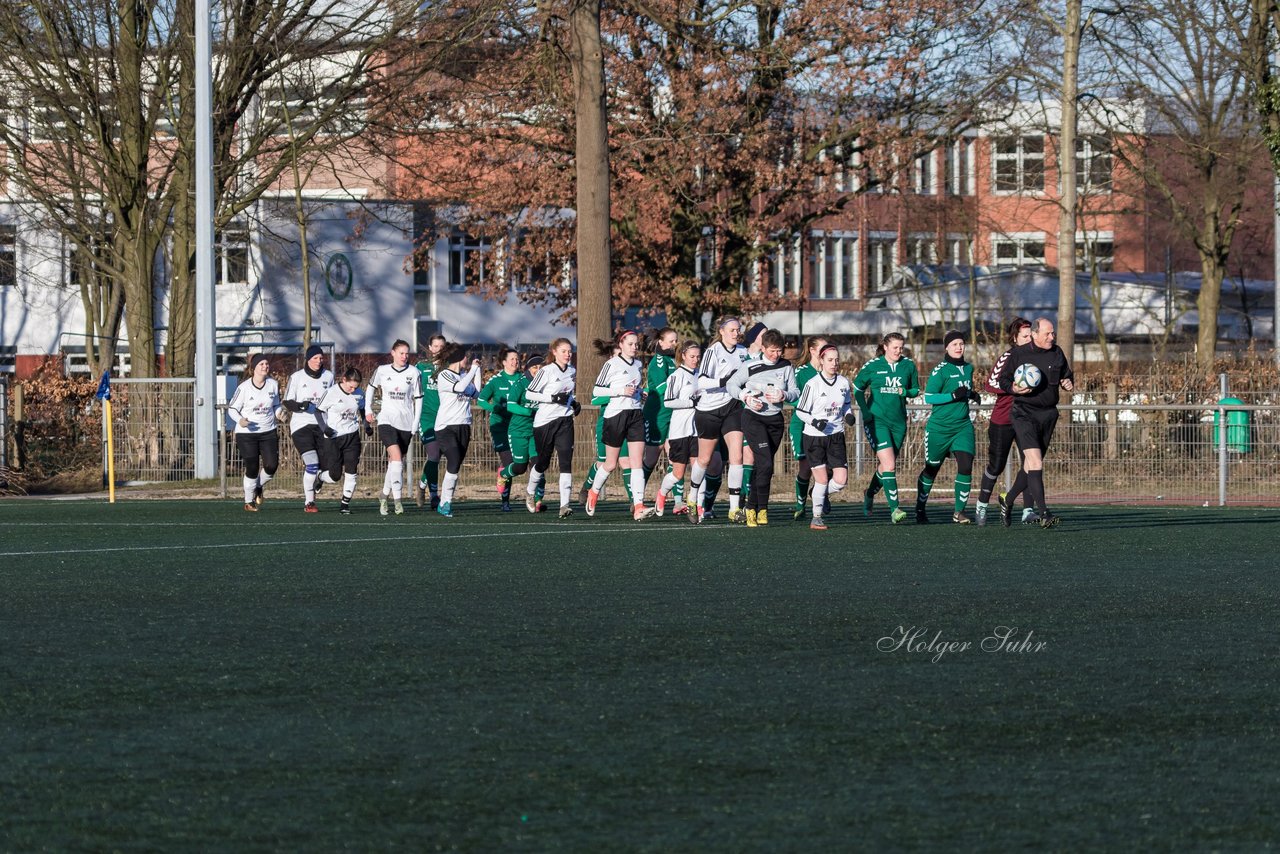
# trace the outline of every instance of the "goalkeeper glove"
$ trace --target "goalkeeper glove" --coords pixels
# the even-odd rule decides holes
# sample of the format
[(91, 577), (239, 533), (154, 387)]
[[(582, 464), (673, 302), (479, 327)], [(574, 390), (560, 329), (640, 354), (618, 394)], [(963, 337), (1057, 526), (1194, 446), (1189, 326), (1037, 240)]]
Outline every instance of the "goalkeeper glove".
[(951, 397), (953, 402), (957, 402), (968, 401), (970, 394), (970, 390), (966, 387), (962, 386), (955, 389), (952, 393)]
[(572, 411), (575, 417), (579, 415), (581, 411), (582, 407), (578, 401), (574, 400), (571, 404)]
[(568, 405), (571, 393), (567, 391), (562, 391), (552, 395), (551, 399), (552, 403), (563, 405)]
[(853, 411), (848, 411), (844, 417), (844, 422), (849, 426), (857, 427), (857, 417)]
[(332, 439), (336, 438), (337, 434), (336, 430), (331, 427), (324, 428), (323, 434), (327, 439)]
[(814, 419), (810, 422), (814, 428), (824, 432), (829, 424), (829, 420), (824, 418)]

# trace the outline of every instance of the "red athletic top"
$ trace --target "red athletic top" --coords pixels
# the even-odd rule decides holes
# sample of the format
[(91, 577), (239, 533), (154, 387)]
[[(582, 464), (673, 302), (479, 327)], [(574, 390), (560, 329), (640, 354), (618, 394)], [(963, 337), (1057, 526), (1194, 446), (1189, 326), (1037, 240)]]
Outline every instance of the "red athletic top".
[(1000, 373), (1011, 353), (1011, 349), (1005, 351), (999, 358), (993, 367), (985, 383), (985, 390), (998, 396), (990, 417), (991, 423), (1001, 425), (1011, 425), (1011, 411), (1014, 401), (1014, 395), (1003, 391), (997, 384)]

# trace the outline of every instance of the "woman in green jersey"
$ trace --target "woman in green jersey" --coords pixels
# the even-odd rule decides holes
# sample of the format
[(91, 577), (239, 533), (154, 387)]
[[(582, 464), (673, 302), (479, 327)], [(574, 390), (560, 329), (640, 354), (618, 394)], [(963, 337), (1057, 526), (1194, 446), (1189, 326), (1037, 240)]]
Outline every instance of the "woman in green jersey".
[(933, 407), (925, 428), (924, 449), (925, 463), (917, 482), (916, 523), (928, 524), (926, 509), (929, 494), (942, 464), (948, 455), (956, 457), (957, 473), (954, 484), (954, 505), (952, 521), (958, 524), (969, 524), (972, 520), (964, 513), (971, 488), (972, 470), (976, 446), (974, 428), (969, 416), (969, 400), (980, 400), (980, 395), (973, 389), (973, 365), (964, 361), (966, 343), (962, 332), (951, 330), (944, 335), (944, 360), (933, 369), (926, 384), (924, 402)]
[(646, 482), (656, 466), (660, 451), (667, 439), (672, 413), (664, 404), (668, 377), (676, 370), (675, 350), (678, 342), (678, 333), (672, 327), (664, 327), (656, 332), (653, 344), (654, 353), (647, 366), (645, 377), (645, 396), (643, 409), (645, 430), (645, 446), (643, 459), (644, 477)]
[(502, 477), (501, 471), (513, 461), (508, 438), (510, 415), (508, 405), (512, 396), (513, 389), (521, 383), (522, 375), (519, 368), (519, 353), (511, 347), (501, 347), (498, 354), (499, 371), (488, 380), (481, 390), (477, 399), (478, 405), (489, 413), (489, 429), (493, 448), (499, 457), (497, 482), (496, 486), (504, 511), (509, 511), (510, 480)]
[(864, 494), (864, 514), (870, 515), (875, 492), (883, 487), (889, 505), (892, 524), (898, 524), (908, 516), (899, 506), (896, 473), (896, 459), (906, 438), (906, 399), (920, 394), (919, 377), (915, 364), (903, 355), (905, 337), (895, 332), (885, 335), (877, 351), (877, 357), (868, 362), (857, 374), (853, 383), (855, 397), (864, 417), (864, 431), (877, 457), (877, 471)]
[(415, 494), (416, 503), (419, 508), (425, 506), (428, 489), (431, 496), (430, 509), (437, 510), (439, 502), (439, 462), (441, 454), (434, 427), (439, 405), (439, 397), (434, 381), (435, 363), (446, 343), (446, 337), (440, 333), (430, 336), (426, 357), (417, 363), (416, 367), (420, 374), (420, 386), (423, 394), (420, 421), (420, 438), (424, 453), (425, 462)]

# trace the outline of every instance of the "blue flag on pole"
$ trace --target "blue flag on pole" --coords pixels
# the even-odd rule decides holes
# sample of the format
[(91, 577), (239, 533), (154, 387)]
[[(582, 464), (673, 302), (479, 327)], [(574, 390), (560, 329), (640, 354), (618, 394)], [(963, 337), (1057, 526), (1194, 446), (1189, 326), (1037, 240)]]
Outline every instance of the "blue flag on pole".
[(110, 377), (109, 371), (104, 371), (95, 396), (100, 400), (111, 400)]

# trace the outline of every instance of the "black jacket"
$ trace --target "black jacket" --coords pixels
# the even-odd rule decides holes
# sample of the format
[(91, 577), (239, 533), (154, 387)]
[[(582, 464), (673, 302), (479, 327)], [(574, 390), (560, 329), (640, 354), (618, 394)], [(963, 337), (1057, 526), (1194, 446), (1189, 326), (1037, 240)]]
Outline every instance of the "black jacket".
[(1055, 408), (1059, 402), (1059, 383), (1065, 379), (1073, 379), (1073, 373), (1061, 348), (1055, 345), (1049, 349), (1040, 349), (1032, 342), (1012, 349), (999, 375), (998, 386), (1004, 391), (1012, 394), (1014, 373), (1018, 366), (1029, 363), (1039, 367), (1043, 376), (1041, 383), (1030, 393), (1013, 395), (1014, 410), (1043, 410)]

